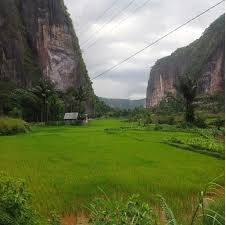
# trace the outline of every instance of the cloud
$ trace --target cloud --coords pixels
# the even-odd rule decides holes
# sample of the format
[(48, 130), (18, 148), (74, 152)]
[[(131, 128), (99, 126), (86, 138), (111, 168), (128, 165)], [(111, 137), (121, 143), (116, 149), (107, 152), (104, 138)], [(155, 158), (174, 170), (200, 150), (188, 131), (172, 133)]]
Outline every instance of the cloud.
[[(216, 3), (216, 0), (192, 0), (188, 1), (174, 0), (152, 0), (135, 14), (132, 13), (137, 7), (142, 5), (147, 0), (136, 0), (129, 8), (113, 21), (109, 22), (112, 18), (130, 2), (130, 0), (121, 0), (99, 20), (96, 19), (111, 5), (114, 0), (97, 0), (93, 1), (87, 0), (64, 0), (70, 14), (78, 36), (90, 77), (94, 77), (113, 66), (153, 41), (180, 25)], [(159, 59), (170, 54), (178, 48), (185, 46), (200, 37), (206, 28), (217, 18), (224, 13), (224, 4), (221, 5), (199, 18), (170, 36), (135, 57), (111, 72), (93, 81), (93, 87), (96, 94), (103, 97), (122, 98), (136, 98), (145, 96), (151, 66)], [(90, 38), (91, 34), (103, 27), (103, 24), (109, 24), (94, 37)], [(91, 39), (83, 44), (87, 39)], [(86, 48), (92, 44), (92, 47)]]

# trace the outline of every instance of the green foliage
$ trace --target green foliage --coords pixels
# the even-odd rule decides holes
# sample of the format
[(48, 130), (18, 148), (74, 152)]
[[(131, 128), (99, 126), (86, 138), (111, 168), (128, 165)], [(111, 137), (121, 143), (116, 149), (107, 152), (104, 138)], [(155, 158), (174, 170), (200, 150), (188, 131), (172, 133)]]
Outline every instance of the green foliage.
[(225, 152), (224, 145), (224, 144), (219, 142), (212, 138), (208, 138), (198, 137), (186, 139), (181, 139), (176, 137), (172, 137), (172, 138), (166, 140), (166, 143), (173, 144), (177, 144), (184, 145), (181, 147), (185, 147), (199, 150), (203, 151), (216, 152), (222, 154), (222, 157), (224, 154), (224, 150)]
[(156, 124), (154, 128), (155, 131), (159, 131), (164, 129), (163, 128), (161, 125), (157, 124)]
[(219, 129), (225, 126), (225, 120), (220, 118), (215, 119), (212, 123), (209, 124), (214, 126), (219, 130), (221, 130)]
[(194, 108), (193, 103), (195, 98), (197, 94), (197, 79), (191, 76), (185, 75), (186, 76), (181, 76), (178, 78), (178, 82), (175, 85), (175, 87), (178, 93), (181, 94), (184, 99), (185, 103), (185, 121), (193, 123), (195, 119), (194, 112)]
[(0, 81), (0, 116), (2, 115), (6, 115), (12, 108), (13, 107), (11, 101), (10, 96), (12, 92), (15, 88), (15, 85), (9, 81)]
[[(216, 224), (220, 225), (224, 225), (225, 223), (225, 204), (224, 195), (221, 194), (219, 198), (219, 191), (223, 193), (224, 193), (224, 187), (216, 183), (216, 179), (218, 179), (219, 178), (215, 178), (213, 181), (209, 182), (204, 190), (200, 192), (197, 205), (192, 213), (192, 215), (191, 220), (185, 222), (188, 222), (185, 224), (194, 225), (196, 224), (201, 225), (216, 225)], [(172, 209), (169, 207), (165, 199), (161, 196), (160, 195), (160, 200), (163, 211), (165, 213), (165, 217), (167, 222), (167, 225), (177, 225), (179, 224), (173, 213)], [(208, 202), (211, 201), (211, 204), (207, 204), (206, 202)], [(211, 193), (212, 198), (208, 197)]]
[(14, 90), (13, 90), (10, 96), (11, 103), (13, 108), (12, 109), (8, 114), (10, 115), (15, 114), (14, 110), (15, 110), (21, 113), (21, 118), (23, 118), (28, 121), (36, 121), (39, 116), (40, 110), (40, 106), (38, 97), (35, 94), (28, 90), (24, 89), (16, 89)]
[(96, 96), (95, 97), (95, 115), (96, 117), (100, 117), (105, 116), (113, 110), (113, 109), (102, 101)]
[(171, 125), (175, 124), (175, 120), (174, 116), (169, 116), (163, 115), (165, 116), (161, 115), (154, 115), (152, 118), (153, 123), (158, 124), (166, 124)]
[(0, 224), (5, 225), (25, 225), (23, 224), (30, 225), (39, 225), (40, 223), (39, 219), (34, 210), (32, 209), (31, 204), (31, 196), (29, 192), (28, 193), (27, 188), (24, 181), (20, 180), (16, 180), (3, 174), (0, 174)]
[(9, 116), (13, 118), (22, 118), (23, 112), (22, 114), (22, 110), (16, 107), (15, 106), (12, 110), (12, 111), (9, 112)]
[(89, 99), (90, 93), (89, 88), (85, 88), (81, 86), (76, 90), (75, 88), (69, 88), (64, 96), (65, 101), (67, 108), (70, 112), (75, 112), (73, 111), (79, 112), (80, 116), (81, 115), (85, 113), (85, 102)]
[(49, 224), (52, 225), (61, 225), (60, 218), (60, 216), (54, 211), (53, 210), (50, 214), (50, 218), (48, 220)]
[[(219, 197), (221, 198), (217, 198), (214, 202), (213, 200), (208, 207), (208, 208), (205, 209), (206, 218), (205, 219), (205, 224), (203, 225), (209, 225), (220, 224), (224, 225), (225, 223), (225, 198), (223, 197)], [(224, 191), (223, 188), (222, 191)], [(218, 189), (219, 191), (219, 186)]]
[(91, 212), (91, 218), (90, 223), (93, 225), (110, 225), (114, 224), (121, 225), (155, 225), (156, 221), (152, 211), (149, 205), (140, 199), (139, 195), (134, 195), (128, 199), (125, 203), (123, 200), (112, 200), (107, 196), (105, 194), (105, 198), (99, 198), (95, 199), (93, 203), (91, 203), (89, 208)]
[[(49, 118), (51, 103), (55, 103), (53, 100), (54, 97), (56, 97), (56, 92), (54, 84), (49, 80), (47, 79), (41, 79), (37, 85), (33, 88), (32, 87), (31, 93), (34, 94), (37, 99), (37, 104), (40, 108), (41, 115), (41, 122), (46, 121), (44, 122), (48, 122)], [(51, 101), (52, 99), (52, 102)]]
[(170, 93), (168, 93), (166, 97), (162, 100), (161, 101), (157, 106), (152, 109), (154, 113), (159, 114), (170, 115), (168, 114), (183, 112), (185, 111), (185, 105), (184, 100), (181, 96), (177, 95), (174, 95)]
[(225, 93), (221, 91), (219, 92), (217, 92), (212, 95), (201, 95), (197, 97), (196, 96), (195, 102), (195, 106), (197, 110), (204, 111), (208, 111), (206, 112), (217, 114), (215, 113), (223, 112), (224, 114), (225, 108)]
[(116, 99), (108, 98), (98, 97), (99, 99), (109, 106), (115, 109), (126, 110), (130, 109), (131, 110), (135, 109), (136, 108), (142, 108), (144, 107), (146, 103), (146, 99), (135, 100), (123, 99)]
[(0, 135), (12, 135), (20, 133), (25, 133), (29, 131), (30, 129), (28, 123), (20, 119), (15, 119), (6, 117), (2, 117), (1, 119), (0, 117)]
[(204, 119), (200, 117), (196, 117), (194, 121), (194, 125), (198, 127), (199, 128), (207, 128), (207, 124), (205, 123), (205, 119)]
[(63, 116), (64, 108), (64, 103), (60, 97), (59, 93), (56, 90), (54, 85), (51, 81), (47, 80), (40, 80), (36, 86), (30, 90), (24, 89), (16, 89), (11, 93), (10, 97), (12, 106), (13, 106), (12, 110), (7, 114), (14, 115), (18, 114), (24, 119), (28, 121), (37, 121), (46, 122), (50, 120), (61, 120)]

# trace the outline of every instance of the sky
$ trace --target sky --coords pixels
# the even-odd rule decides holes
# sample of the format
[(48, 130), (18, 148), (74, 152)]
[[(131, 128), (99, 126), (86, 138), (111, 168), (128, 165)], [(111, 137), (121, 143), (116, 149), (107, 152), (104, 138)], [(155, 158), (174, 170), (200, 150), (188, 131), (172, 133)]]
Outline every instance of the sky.
[[(78, 36), (83, 56), (91, 79), (121, 61), (178, 26), (215, 4), (221, 0), (119, 0), (65, 0), (65, 3), (71, 16), (77, 36)], [(93, 87), (97, 96), (110, 98), (137, 99), (141, 99), (146, 97), (146, 92), (151, 66), (153, 66), (158, 59), (169, 55), (178, 48), (183, 47), (189, 44), (200, 37), (206, 28), (225, 11), (224, 2), (212, 10), (160, 42), (135, 57), (114, 70), (97, 79), (93, 80)]]

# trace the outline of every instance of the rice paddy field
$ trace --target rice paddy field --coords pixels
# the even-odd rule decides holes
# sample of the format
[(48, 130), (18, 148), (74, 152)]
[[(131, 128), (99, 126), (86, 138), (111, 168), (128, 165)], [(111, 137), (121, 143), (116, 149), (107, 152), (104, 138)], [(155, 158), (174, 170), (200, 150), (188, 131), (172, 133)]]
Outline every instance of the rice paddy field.
[[(85, 210), (85, 208), (93, 198), (101, 194), (99, 188), (103, 189), (108, 196), (122, 196), (127, 197), (135, 193), (140, 194), (143, 199), (151, 203), (157, 209), (156, 195), (160, 194), (165, 197), (167, 201), (181, 221), (185, 220), (198, 194), (208, 182), (224, 173), (224, 160), (218, 159), (214, 157), (185, 150), (162, 143), (165, 138), (178, 137), (195, 138), (195, 133), (138, 130), (129, 128), (131, 124), (118, 120), (111, 119), (107, 120), (94, 120), (85, 126), (40, 127), (33, 127), (31, 133), (14, 136), (0, 136), (0, 170), (12, 176), (25, 179), (33, 195), (33, 204), (43, 215), (47, 215), (51, 210), (55, 209), (62, 213), (74, 213)], [(122, 132), (113, 132), (121, 127)], [(224, 184), (223, 180), (219, 179), (219, 183)]]

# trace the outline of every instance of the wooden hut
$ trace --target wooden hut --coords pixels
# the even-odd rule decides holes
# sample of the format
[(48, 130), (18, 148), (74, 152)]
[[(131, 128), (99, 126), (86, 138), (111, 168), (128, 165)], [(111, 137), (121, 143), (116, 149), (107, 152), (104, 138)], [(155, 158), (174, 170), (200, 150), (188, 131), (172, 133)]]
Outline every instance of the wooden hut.
[(65, 113), (64, 118), (65, 123), (68, 124), (77, 124), (79, 117), (79, 113), (75, 112), (71, 113)]

